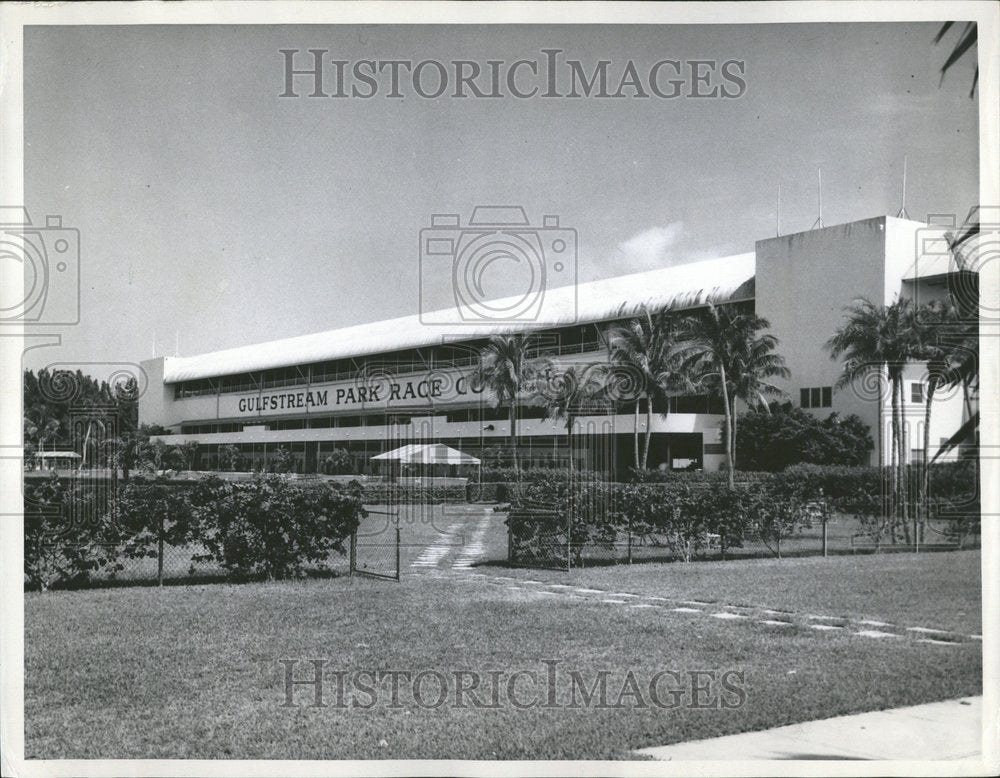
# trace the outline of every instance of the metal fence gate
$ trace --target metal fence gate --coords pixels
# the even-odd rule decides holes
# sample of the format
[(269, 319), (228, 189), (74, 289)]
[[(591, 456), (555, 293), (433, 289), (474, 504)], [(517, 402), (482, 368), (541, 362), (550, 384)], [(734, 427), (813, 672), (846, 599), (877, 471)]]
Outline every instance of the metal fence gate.
[(350, 573), (398, 581), (400, 580), (400, 524), (398, 507), (391, 506), (387, 509), (367, 509), (368, 516), (361, 521), (357, 529), (351, 536), (350, 551)]

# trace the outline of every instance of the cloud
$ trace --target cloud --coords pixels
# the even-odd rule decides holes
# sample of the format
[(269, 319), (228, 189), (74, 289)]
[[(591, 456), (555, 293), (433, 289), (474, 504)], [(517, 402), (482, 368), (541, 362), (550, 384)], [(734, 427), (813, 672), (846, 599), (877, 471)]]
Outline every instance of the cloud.
[(630, 270), (639, 271), (659, 268), (669, 264), (668, 257), (670, 250), (677, 245), (684, 232), (683, 222), (675, 221), (661, 227), (652, 227), (636, 234), (618, 245), (618, 249)]

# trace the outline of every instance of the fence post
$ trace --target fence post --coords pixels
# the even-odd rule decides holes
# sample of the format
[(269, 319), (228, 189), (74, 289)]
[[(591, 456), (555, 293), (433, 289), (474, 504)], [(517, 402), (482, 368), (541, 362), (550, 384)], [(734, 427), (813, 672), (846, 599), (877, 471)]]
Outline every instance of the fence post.
[(158, 553), (157, 557), (158, 561), (157, 584), (161, 587), (163, 586), (164, 576), (164, 518), (161, 513), (159, 518), (158, 527)]
[(824, 558), (828, 556), (828, 510), (826, 502), (824, 501), (822, 513), (822, 555)]
[(401, 579), (400, 562), (400, 544), (401, 540), (399, 518), (399, 509), (397, 505), (395, 520), (395, 579), (398, 583)]
[(574, 501), (571, 493), (568, 501), (567, 522), (567, 572), (571, 571), (572, 563), (572, 536), (573, 514), (573, 505)]

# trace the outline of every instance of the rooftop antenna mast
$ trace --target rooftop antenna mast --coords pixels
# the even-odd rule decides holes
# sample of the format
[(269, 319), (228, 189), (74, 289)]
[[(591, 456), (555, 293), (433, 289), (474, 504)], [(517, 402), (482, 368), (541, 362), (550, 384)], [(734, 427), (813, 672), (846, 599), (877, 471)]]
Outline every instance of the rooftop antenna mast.
[(776, 204), (776, 237), (780, 237), (781, 233), (780, 232), (780, 184), (777, 185)]
[(825, 226), (822, 216), (822, 176), (821, 169), (818, 169), (818, 218), (813, 224), (811, 229), (824, 228)]
[(906, 188), (907, 166), (907, 158), (904, 154), (904, 159), (902, 180), (901, 203), (901, 207), (896, 216), (896, 218), (906, 219), (909, 220), (910, 218), (905, 206), (906, 198)]

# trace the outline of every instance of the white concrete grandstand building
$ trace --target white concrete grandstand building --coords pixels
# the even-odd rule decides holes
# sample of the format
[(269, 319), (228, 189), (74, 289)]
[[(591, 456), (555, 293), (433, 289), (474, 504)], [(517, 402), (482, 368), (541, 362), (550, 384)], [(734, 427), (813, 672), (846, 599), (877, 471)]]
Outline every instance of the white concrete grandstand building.
[[(819, 415), (857, 413), (871, 428), (878, 459), (888, 457), (889, 402), (873, 386), (835, 388), (842, 366), (831, 359), (823, 344), (843, 322), (844, 308), (860, 297), (887, 304), (902, 295), (921, 303), (946, 297), (956, 270), (941, 230), (910, 220), (878, 217), (759, 241), (754, 252), (547, 290), (543, 316), (498, 322), (474, 312), (457, 322), (454, 309), (392, 319), (188, 357), (161, 357), (142, 363), (149, 382), (139, 401), (140, 422), (168, 428), (167, 443), (198, 442), (201, 468), (216, 469), (220, 446), (237, 445), (246, 468), (262, 466), (279, 446), (291, 450), (301, 472), (322, 472), (324, 458), (337, 448), (349, 451), (357, 472), (369, 471), (371, 457), (408, 443), (441, 442), (478, 457), (490, 448), (504, 449), (509, 435), (508, 414), (470, 380), (479, 349), (490, 335), (515, 331), (551, 335), (538, 352), (565, 364), (608, 360), (605, 335), (609, 327), (643, 307), (691, 312), (711, 303), (744, 306), (769, 320), (792, 377), (783, 385), (793, 403)], [(650, 467), (718, 469), (723, 463), (720, 401), (704, 395), (672, 397), (664, 407), (653, 406)], [(626, 468), (632, 465), (633, 415), (630, 408), (577, 419), (573, 456), (580, 466)], [(518, 416), (519, 457), (525, 466), (565, 463), (565, 428), (525, 402)], [(924, 366), (913, 364), (905, 370), (909, 451), (919, 457), (922, 439)], [(968, 417), (965, 404), (956, 392), (940, 392), (932, 418), (931, 440), (937, 444), (952, 435)]]

